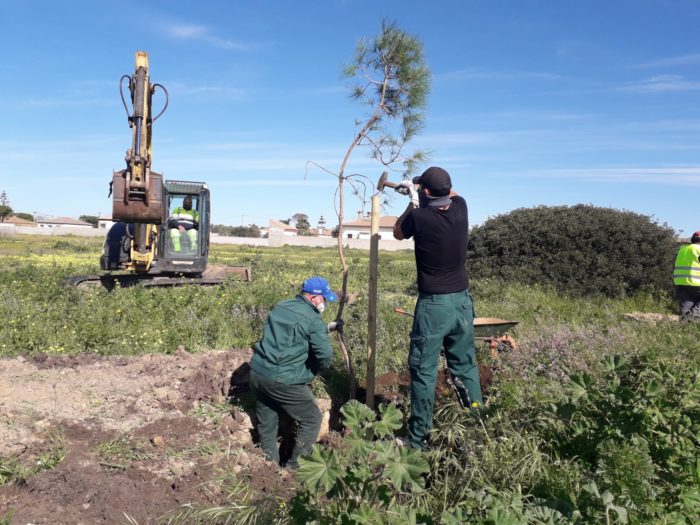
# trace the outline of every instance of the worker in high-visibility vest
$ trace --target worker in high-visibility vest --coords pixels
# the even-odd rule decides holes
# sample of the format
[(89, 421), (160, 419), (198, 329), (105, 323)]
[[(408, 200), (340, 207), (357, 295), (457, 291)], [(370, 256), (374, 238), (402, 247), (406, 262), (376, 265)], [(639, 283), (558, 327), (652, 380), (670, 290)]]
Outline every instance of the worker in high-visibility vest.
[(176, 207), (171, 214), (169, 221), (169, 225), (174, 252), (181, 252), (181, 235), (187, 235), (189, 242), (191, 251), (196, 253), (197, 247), (197, 238), (199, 226), (199, 212), (192, 208), (192, 196), (187, 195), (183, 200), (182, 207)]
[(700, 231), (696, 231), (691, 238), (691, 243), (683, 246), (679, 250), (676, 258), (674, 272), (673, 276), (676, 293), (676, 297), (679, 303), (680, 316), (682, 320), (689, 320), (700, 321)]

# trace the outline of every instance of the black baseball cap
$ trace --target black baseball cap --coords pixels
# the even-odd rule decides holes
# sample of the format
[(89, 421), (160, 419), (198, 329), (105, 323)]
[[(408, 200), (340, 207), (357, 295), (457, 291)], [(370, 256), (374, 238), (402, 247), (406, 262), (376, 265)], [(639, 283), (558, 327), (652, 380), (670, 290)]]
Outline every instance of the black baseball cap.
[(451, 179), (449, 173), (445, 170), (439, 167), (431, 167), (424, 171), (422, 175), (413, 178), (413, 183), (429, 188), (433, 196), (438, 197), (448, 195), (452, 187)]

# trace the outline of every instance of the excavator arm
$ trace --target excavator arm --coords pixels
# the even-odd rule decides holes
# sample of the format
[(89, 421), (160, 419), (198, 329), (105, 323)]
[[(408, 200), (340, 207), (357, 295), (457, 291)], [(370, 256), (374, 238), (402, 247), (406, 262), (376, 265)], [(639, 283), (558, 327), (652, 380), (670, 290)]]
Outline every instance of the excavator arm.
[[(113, 198), (112, 219), (116, 221), (134, 224), (134, 232), (131, 244), (131, 269), (138, 273), (144, 273), (149, 271), (155, 257), (158, 228), (165, 220), (164, 208), (163, 179), (161, 174), (151, 171), (151, 151), (152, 125), (167, 107), (167, 92), (161, 84), (150, 84), (148, 56), (146, 52), (138, 51), (135, 57), (135, 71), (133, 75), (123, 75), (120, 84), (120, 92), (132, 132), (132, 144), (125, 157), (126, 169), (113, 173), (111, 188)], [(158, 86), (165, 94), (165, 106), (154, 119), (152, 115), (152, 96)], [(127, 107), (123, 87), (125, 79), (128, 81), (132, 110)]]

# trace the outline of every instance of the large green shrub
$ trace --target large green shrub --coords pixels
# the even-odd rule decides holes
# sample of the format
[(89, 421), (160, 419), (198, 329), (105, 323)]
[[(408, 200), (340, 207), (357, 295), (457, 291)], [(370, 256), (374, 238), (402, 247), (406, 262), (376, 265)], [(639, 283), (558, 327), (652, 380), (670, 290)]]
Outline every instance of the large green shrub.
[(579, 296), (598, 294), (613, 297), (628, 295), (641, 290), (667, 290), (671, 287), (673, 262), (678, 247), (674, 230), (656, 223), (650, 217), (631, 212), (585, 205), (523, 208), (490, 219), (471, 230), (469, 247), (469, 266), (472, 277), (478, 279), (494, 277), (522, 283), (551, 285), (561, 292)]

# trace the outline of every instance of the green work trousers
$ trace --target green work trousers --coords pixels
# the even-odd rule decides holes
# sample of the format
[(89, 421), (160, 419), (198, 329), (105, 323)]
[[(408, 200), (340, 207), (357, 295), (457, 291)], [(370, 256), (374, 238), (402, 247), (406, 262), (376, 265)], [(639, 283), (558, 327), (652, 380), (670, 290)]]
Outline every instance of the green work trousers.
[(256, 415), (261, 448), (270, 460), (279, 463), (280, 458), (277, 439), (278, 435), (279, 415), (284, 412), (297, 422), (298, 426), (292, 454), (285, 467), (294, 469), (298, 468), (298, 456), (310, 454), (312, 446), (316, 443), (322, 422), (322, 416), (309, 387), (304, 384), (284, 384), (250, 370), (250, 387), (256, 397)]
[(412, 331), (409, 355), (409, 366), (411, 377), (411, 414), (408, 425), (410, 445), (415, 448), (423, 449), (432, 425), (435, 390), (440, 353), (444, 350), (447, 365), (461, 402), (464, 406), (469, 407), (475, 402), (483, 404), (476, 358), (473, 331), (474, 308), (471, 297), (468, 291), (449, 294), (420, 294), (416, 305)]

